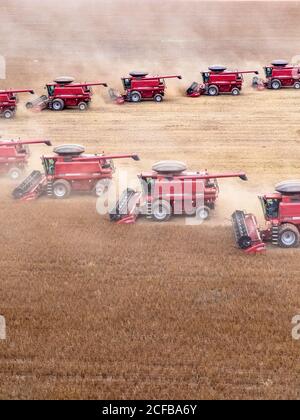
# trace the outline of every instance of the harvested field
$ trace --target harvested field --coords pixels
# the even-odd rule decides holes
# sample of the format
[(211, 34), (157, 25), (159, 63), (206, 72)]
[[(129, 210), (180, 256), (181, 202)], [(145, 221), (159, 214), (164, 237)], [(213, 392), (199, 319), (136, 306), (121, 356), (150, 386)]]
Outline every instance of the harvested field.
[[(300, 343), (291, 339), (291, 319), (300, 312), (300, 287), (299, 250), (287, 251), (271, 248), (264, 256), (246, 257), (234, 247), (229, 217), (236, 208), (247, 209), (262, 217), (256, 194), (272, 191), (275, 183), (287, 178), (299, 178), (300, 144), (299, 93), (293, 90), (255, 92), (249, 86), (239, 98), (228, 97), (190, 99), (183, 96), (185, 88), (210, 64), (218, 62), (241, 68), (260, 68), (276, 57), (291, 59), (298, 54), (300, 5), (296, 2), (206, 2), (171, 0), (152, 2), (78, 0), (57, 9), (58, 2), (27, 0), (13, 0), (0, 7), (0, 52), (7, 60), (7, 78), (0, 86), (32, 87), (42, 95), (44, 83), (61, 74), (72, 74), (79, 80), (99, 78), (120, 89), (120, 78), (134, 68), (184, 74), (183, 82), (169, 81), (168, 98), (163, 104), (145, 103), (118, 107), (108, 101), (105, 91), (98, 89), (90, 111), (85, 114), (74, 112), (32, 114), (24, 110), (21, 102), (15, 121), (0, 121), (1, 137), (48, 137), (56, 144), (81, 143), (90, 151), (139, 152), (142, 162), (117, 162), (118, 167), (135, 174), (161, 159), (185, 160), (191, 168), (219, 171), (245, 170), (250, 178), (247, 184), (235, 180), (222, 182), (222, 193), (214, 219), (204, 226), (190, 227), (176, 220), (163, 226), (143, 221), (132, 227), (118, 227), (98, 215), (94, 197), (75, 196), (64, 202), (44, 199), (26, 204), (13, 202), (10, 197), (11, 184), (1, 177), (0, 286), (0, 314), (6, 317), (8, 339), (0, 342), (0, 398), (62, 398), (131, 399), (300, 398)], [(39, 155), (45, 152), (44, 147), (36, 147), (31, 160), (32, 169), (39, 167)]]

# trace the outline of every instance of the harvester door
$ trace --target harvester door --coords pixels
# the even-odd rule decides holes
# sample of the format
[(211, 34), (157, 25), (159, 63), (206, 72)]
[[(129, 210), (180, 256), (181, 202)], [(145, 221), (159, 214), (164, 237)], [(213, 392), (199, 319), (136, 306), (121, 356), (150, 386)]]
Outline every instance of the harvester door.
[(274, 70), (270, 67), (266, 67), (265, 69), (266, 75), (267, 78), (272, 77), (273, 71)]
[(127, 78), (128, 79), (123, 79), (123, 85), (125, 90), (131, 89), (131, 79)]
[(53, 159), (43, 159), (43, 163), (46, 175), (54, 175), (55, 173), (55, 160)]
[(210, 73), (206, 72), (208, 73), (204, 73), (202, 74), (203, 78), (203, 82), (205, 83), (209, 83), (210, 77)]
[(154, 194), (155, 185), (155, 181), (154, 179), (150, 177), (151, 178), (142, 179), (142, 186), (143, 184), (144, 193), (148, 196), (152, 197)]
[(42, 162), (45, 172), (46, 176), (48, 173), (48, 163), (46, 159), (44, 158), (42, 158)]
[(54, 96), (55, 87), (50, 85), (51, 86), (47, 86), (48, 94), (50, 96)]
[(266, 214), (269, 219), (274, 219), (278, 218), (279, 214), (279, 200), (275, 199), (268, 199), (264, 202), (266, 202)]
[(55, 160), (53, 159), (49, 159), (49, 169), (48, 171), (49, 175), (54, 175), (55, 173)]

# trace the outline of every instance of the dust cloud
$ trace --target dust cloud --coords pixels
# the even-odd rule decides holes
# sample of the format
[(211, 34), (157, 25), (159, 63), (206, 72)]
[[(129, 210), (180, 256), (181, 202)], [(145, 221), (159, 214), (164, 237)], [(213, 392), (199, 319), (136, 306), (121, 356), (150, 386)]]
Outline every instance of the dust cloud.
[[(298, 53), (299, 36), (296, 24), (299, 20), (300, 11), (298, 3), (277, 3), (275, 8), (271, 2), (244, 2), (242, 9), (237, 2), (176, 1), (168, 0), (161, 2), (157, 0), (138, 2), (131, 0), (77, 0), (60, 2), (55, 0), (41, 2), (37, 0), (14, 0), (0, 6), (0, 52), (7, 60), (7, 85), (28, 84), (41, 89), (44, 83), (59, 75), (71, 74), (81, 81), (96, 79), (106, 80), (111, 86), (120, 87), (120, 77), (127, 75), (130, 70), (146, 70), (153, 74), (174, 73), (184, 75), (185, 81), (180, 83), (173, 81), (168, 82), (170, 91), (180, 93), (191, 81), (200, 79), (199, 73), (211, 64), (222, 63), (232, 68), (257, 68), (278, 57), (290, 59)], [(287, 15), (291, 18), (290, 25), (282, 25), (282, 15)], [(12, 71), (17, 65), (19, 72)]]

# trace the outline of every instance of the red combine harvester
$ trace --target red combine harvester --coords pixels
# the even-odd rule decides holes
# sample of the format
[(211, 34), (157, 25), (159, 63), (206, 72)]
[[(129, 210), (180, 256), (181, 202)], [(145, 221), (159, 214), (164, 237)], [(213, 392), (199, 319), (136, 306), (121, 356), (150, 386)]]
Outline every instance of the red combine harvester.
[(139, 192), (129, 189), (124, 192), (114, 208), (110, 213), (110, 217), (111, 221), (121, 224), (134, 224), (139, 215), (143, 215), (150, 219), (159, 222), (166, 222), (174, 215), (196, 216), (198, 220), (204, 221), (209, 219), (212, 210), (214, 210), (219, 193), (218, 179), (225, 178), (233, 178), (237, 177), (245, 181), (247, 180), (246, 173), (240, 173), (210, 174), (206, 171), (202, 172), (188, 172), (185, 164), (181, 162), (171, 161), (163, 161), (154, 165), (151, 172), (142, 173), (139, 177), (141, 184), (141, 191)]
[(11, 90), (4, 91), (0, 90), (0, 116), (4, 117), (6, 119), (10, 119), (14, 117), (16, 112), (18, 100), (18, 98), (17, 94), (23, 93), (27, 93), (34, 94), (33, 90), (24, 89), (26, 90), (15, 90), (11, 89)]
[(115, 168), (112, 160), (130, 158), (137, 161), (139, 160), (138, 155), (134, 154), (106, 155), (103, 154), (91, 155), (84, 154), (85, 150), (83, 146), (75, 145), (64, 145), (54, 149), (54, 155), (50, 156), (42, 156), (42, 161), (45, 172), (35, 171), (18, 187), (13, 191), (13, 198), (25, 201), (33, 200), (45, 193), (50, 197), (58, 199), (65, 199), (73, 192), (93, 192), (100, 197), (108, 188), (114, 172)]
[(264, 68), (266, 76), (266, 80), (263, 80), (256, 77), (253, 80), (253, 86), (261, 90), (265, 88), (276, 90), (286, 87), (292, 87), (296, 89), (300, 89), (300, 66), (291, 66), (287, 61), (283, 60), (277, 60), (273, 62), (272, 61), (271, 65)]
[(97, 82), (93, 83), (74, 83), (74, 79), (69, 77), (63, 77), (56, 79), (53, 83), (45, 85), (49, 96), (45, 95), (31, 102), (27, 103), (26, 108), (38, 111), (49, 109), (56, 111), (61, 111), (67, 108), (77, 108), (81, 111), (87, 110), (92, 98), (93, 93), (92, 88), (94, 86), (102, 86), (107, 87), (106, 83)]
[(42, 144), (46, 144), (47, 146), (51, 146), (51, 142), (47, 140), (13, 140), (11, 141), (0, 142), (0, 174), (8, 174), (10, 178), (15, 181), (19, 179), (26, 168), (28, 164), (28, 160), (30, 156), (30, 151), (28, 145)]
[(253, 254), (262, 252), (266, 250), (266, 242), (269, 242), (276, 246), (284, 248), (294, 248), (298, 246), (300, 241), (300, 181), (288, 181), (278, 184), (275, 189), (277, 192), (259, 197), (267, 224), (265, 229), (261, 230), (254, 215), (245, 213), (242, 211), (238, 211), (233, 214), (232, 219), (237, 245), (248, 254)]
[(109, 92), (112, 100), (118, 104), (122, 104), (126, 101), (136, 103), (140, 102), (143, 100), (152, 100), (158, 103), (162, 102), (164, 100), (166, 87), (165, 79), (174, 79), (172, 78), (182, 79), (182, 76), (178, 75), (162, 76), (148, 76), (148, 73), (138, 72), (133, 72), (126, 78), (122, 78), (123, 86), (126, 93), (122, 94), (111, 88)]
[(222, 66), (211, 66), (208, 72), (202, 72), (203, 84), (196, 83), (195, 81), (187, 91), (187, 96), (192, 97), (198, 97), (202, 95), (214, 96), (218, 96), (220, 94), (231, 94), (235, 96), (239, 95), (242, 89), (243, 84), (244, 80), (243, 75), (252, 73), (259, 74), (258, 71), (227, 71), (227, 68)]

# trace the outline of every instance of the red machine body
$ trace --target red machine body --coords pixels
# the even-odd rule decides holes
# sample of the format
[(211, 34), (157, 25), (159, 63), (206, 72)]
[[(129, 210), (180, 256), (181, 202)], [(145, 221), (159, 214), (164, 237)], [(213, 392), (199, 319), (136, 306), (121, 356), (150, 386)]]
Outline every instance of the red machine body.
[(259, 197), (261, 202), (266, 223), (266, 227), (262, 229), (258, 226), (257, 221), (254, 215), (238, 211), (233, 214), (232, 218), (237, 244), (242, 249), (247, 253), (258, 253), (266, 250), (266, 243), (270, 241), (273, 245), (285, 248), (294, 248), (298, 246), (300, 241), (300, 181), (287, 181), (281, 183), (276, 186), (276, 192)]
[(34, 94), (33, 90), (26, 89), (22, 90), (18, 89), (15, 90), (11, 89), (12, 90), (2, 91), (0, 89), (0, 116), (4, 117), (6, 119), (10, 119), (14, 117), (17, 109), (18, 97), (17, 95), (21, 93), (27, 93)]
[(172, 78), (182, 79), (182, 76), (178, 75), (156, 76), (150, 76), (146, 73), (138, 72), (133, 72), (127, 77), (122, 79), (123, 86), (125, 94), (121, 94), (111, 88), (110, 93), (111, 98), (119, 104), (123, 103), (126, 101), (135, 103), (140, 102), (143, 100), (153, 100), (158, 103), (162, 102), (165, 96), (166, 84), (164, 79), (174, 79)]
[(46, 85), (48, 95), (42, 96), (34, 101), (26, 103), (27, 108), (39, 111), (47, 108), (56, 111), (61, 111), (67, 108), (77, 108), (82, 111), (87, 110), (92, 99), (93, 93), (92, 86), (102, 86), (107, 87), (106, 83), (99, 82), (89, 83), (75, 83), (73, 78), (57, 78), (54, 82)]
[(218, 96), (220, 94), (231, 94), (235, 96), (239, 95), (242, 89), (244, 80), (243, 74), (249, 74), (253, 73), (258, 74), (258, 71), (228, 71), (226, 67), (220, 66), (213, 66), (209, 68), (209, 71), (202, 73), (203, 83), (201, 84), (194, 82), (191, 86), (187, 91), (187, 96), (192, 97), (198, 97), (202, 95), (214, 96)]
[[(208, 220), (214, 208), (219, 194), (218, 179), (227, 178), (233, 178), (237, 177), (247, 181), (246, 173), (210, 174), (206, 171), (202, 172), (191, 172), (184, 170), (172, 172), (161, 172), (158, 170), (160, 162), (153, 171), (142, 173), (139, 177), (141, 184), (141, 191), (128, 190), (124, 192), (116, 206), (110, 213), (111, 220), (120, 224), (130, 224), (134, 223), (139, 215), (143, 215), (158, 222), (166, 222), (174, 215), (196, 216), (198, 220)], [(164, 165), (169, 162), (163, 162)], [(180, 163), (179, 167), (183, 168)]]
[(275, 60), (271, 65), (264, 68), (266, 77), (266, 80), (255, 78), (253, 80), (253, 86), (261, 90), (265, 88), (276, 90), (287, 87), (292, 87), (296, 89), (300, 89), (300, 66), (295, 66), (289, 65), (288, 61), (282, 60)]
[(10, 141), (0, 142), (0, 174), (8, 174), (12, 180), (16, 180), (20, 178), (22, 174), (25, 170), (27, 166), (30, 155), (30, 151), (28, 145), (45, 144), (51, 147), (51, 142), (47, 140), (14, 140)]
[(25, 201), (35, 199), (46, 192), (49, 197), (60, 199), (65, 199), (73, 192), (94, 192), (97, 196), (101, 196), (108, 188), (115, 170), (113, 162), (114, 159), (120, 159), (131, 158), (135, 160), (140, 160), (137, 154), (97, 155), (83, 154), (85, 150), (82, 146), (74, 145), (64, 145), (54, 149), (55, 155), (41, 157), (45, 173), (34, 171), (13, 193), (14, 198), (21, 199)]

